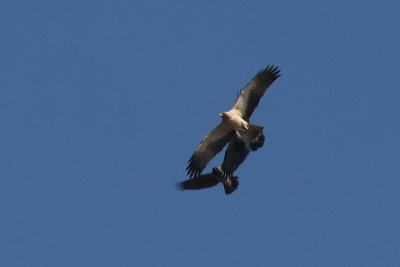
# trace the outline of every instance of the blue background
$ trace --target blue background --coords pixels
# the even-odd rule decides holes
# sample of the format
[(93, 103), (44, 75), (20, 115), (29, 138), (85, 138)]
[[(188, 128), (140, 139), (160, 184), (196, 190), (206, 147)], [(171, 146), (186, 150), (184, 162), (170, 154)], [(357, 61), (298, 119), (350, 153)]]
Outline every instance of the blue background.
[[(400, 161), (400, 91), (400, 25), (398, 1), (118, 1), (7, 1), (0, 2), (0, 266), (390, 266), (400, 266)], [(250, 155), (236, 173), (240, 178), (240, 188), (233, 194), (225, 197), (222, 186), (198, 192), (178, 192), (173, 185), (185, 178), (186, 162), (200, 141), (220, 120), (218, 113), (231, 108), (237, 92), (260, 69), (269, 64), (279, 65), (283, 74), (269, 89), (252, 118), (252, 122), (266, 126), (267, 141), (262, 149)], [(204, 171), (221, 163), (221, 154)]]

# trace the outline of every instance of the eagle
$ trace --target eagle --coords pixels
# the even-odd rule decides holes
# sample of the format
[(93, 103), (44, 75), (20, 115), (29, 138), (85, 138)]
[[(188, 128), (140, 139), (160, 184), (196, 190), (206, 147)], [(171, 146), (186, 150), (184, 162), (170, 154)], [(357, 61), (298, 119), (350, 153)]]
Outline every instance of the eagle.
[[(245, 144), (250, 144), (253, 139), (252, 137), (256, 136), (262, 131), (263, 127), (254, 124), (250, 124), (249, 119), (258, 105), (262, 97), (271, 84), (280, 76), (280, 70), (278, 66), (270, 65), (262, 69), (241, 89), (234, 105), (229, 111), (221, 112), (220, 116), (222, 120), (209, 134), (204, 137), (188, 161), (186, 170), (190, 180), (199, 176), (210, 161), (224, 148), (227, 143), (231, 142), (235, 148), (235, 143), (241, 142)], [(235, 157), (236, 153), (226, 153), (225, 156)], [(226, 165), (232, 164), (228, 160), (224, 161)], [(239, 154), (240, 157), (245, 154)]]
[(252, 140), (247, 139), (243, 139), (237, 133), (230, 142), (225, 152), (224, 159), (222, 165), (218, 167), (214, 167), (210, 173), (204, 174), (181, 182), (176, 185), (177, 189), (182, 191), (187, 190), (197, 190), (212, 187), (220, 183), (223, 183), (225, 194), (230, 194), (238, 188), (239, 183), (239, 179), (237, 176), (233, 176), (233, 173), (246, 158), (251, 151), (255, 151), (264, 145), (265, 137), (262, 130), (256, 134)]

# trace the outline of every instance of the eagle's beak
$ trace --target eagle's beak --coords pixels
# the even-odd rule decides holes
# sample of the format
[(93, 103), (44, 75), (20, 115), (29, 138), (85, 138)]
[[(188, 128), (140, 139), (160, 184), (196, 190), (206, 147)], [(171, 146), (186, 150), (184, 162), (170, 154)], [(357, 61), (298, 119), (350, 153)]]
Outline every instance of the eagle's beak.
[(220, 113), (219, 116), (222, 117), (223, 117), (223, 113)]

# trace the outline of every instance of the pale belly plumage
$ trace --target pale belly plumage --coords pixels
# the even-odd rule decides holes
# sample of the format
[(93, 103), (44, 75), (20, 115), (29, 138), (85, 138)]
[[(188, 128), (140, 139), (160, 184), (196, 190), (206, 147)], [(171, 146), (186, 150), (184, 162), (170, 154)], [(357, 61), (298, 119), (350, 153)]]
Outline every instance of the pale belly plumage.
[(231, 110), (230, 111), (221, 113), (221, 117), (223, 121), (229, 128), (238, 132), (248, 131), (249, 129), (249, 127), (248, 122), (247, 122), (240, 117), (235, 111)]

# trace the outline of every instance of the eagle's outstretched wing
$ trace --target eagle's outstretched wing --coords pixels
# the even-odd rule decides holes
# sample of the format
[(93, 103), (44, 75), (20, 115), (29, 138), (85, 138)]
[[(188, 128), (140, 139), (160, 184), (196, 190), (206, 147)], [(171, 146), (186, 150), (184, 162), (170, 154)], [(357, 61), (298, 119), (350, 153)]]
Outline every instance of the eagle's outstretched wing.
[(187, 190), (195, 190), (208, 188), (217, 185), (220, 181), (216, 175), (212, 172), (207, 174), (206, 174), (195, 177), (196, 178), (186, 180), (178, 183), (176, 186), (177, 189), (182, 191)]
[(226, 144), (231, 140), (235, 133), (235, 132), (228, 128), (226, 124), (220, 123), (217, 127), (212, 130), (201, 142), (191, 157), (188, 162), (187, 171), (187, 175), (191, 178), (197, 177), (203, 170), (212, 158), (223, 149)]
[(260, 70), (247, 84), (240, 92), (240, 93), (233, 108), (240, 112), (244, 120), (248, 121), (255, 109), (258, 105), (261, 98), (265, 93), (268, 88), (280, 75), (280, 69), (276, 66), (270, 65), (265, 68)]
[(219, 183), (223, 183), (225, 194), (229, 194), (235, 191), (238, 187), (239, 183), (239, 178), (236, 176), (227, 177), (221, 169), (221, 167), (217, 167), (213, 168), (212, 172), (198, 176), (192, 179), (190, 179), (177, 183), (176, 188), (181, 191), (188, 190), (196, 190), (208, 188), (215, 186)]

